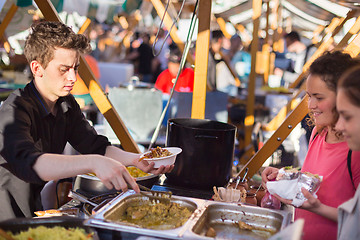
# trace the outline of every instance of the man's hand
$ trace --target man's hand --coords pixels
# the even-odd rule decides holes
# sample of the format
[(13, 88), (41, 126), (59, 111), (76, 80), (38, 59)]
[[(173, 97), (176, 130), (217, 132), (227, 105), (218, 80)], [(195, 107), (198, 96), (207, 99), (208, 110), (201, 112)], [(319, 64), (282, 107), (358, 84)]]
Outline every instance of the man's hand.
[(139, 161), (139, 159), (135, 159), (133, 162), (133, 164), (141, 170), (145, 172), (150, 173), (157, 175), (171, 172), (173, 170), (174, 166), (175, 165), (167, 165), (165, 166), (163, 165), (158, 168), (154, 168), (154, 162), (148, 163), (150, 162), (144, 161), (146, 160)]
[(272, 167), (268, 167), (264, 169), (261, 175), (262, 179), (262, 184), (266, 189), (266, 185), (267, 181), (275, 179), (278, 173), (279, 169)]

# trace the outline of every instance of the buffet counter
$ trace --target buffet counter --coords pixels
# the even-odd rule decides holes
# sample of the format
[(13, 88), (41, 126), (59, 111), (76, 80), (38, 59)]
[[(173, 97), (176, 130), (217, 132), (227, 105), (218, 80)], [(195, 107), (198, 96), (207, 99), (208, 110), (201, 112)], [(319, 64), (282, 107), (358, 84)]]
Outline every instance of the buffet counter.
[[(108, 240), (117, 239), (141, 240), (142, 239), (212, 239), (205, 236), (210, 225), (216, 225), (222, 222), (216, 230), (221, 234), (228, 234), (221, 239), (238, 239), (238, 232), (234, 230), (234, 223), (244, 220), (254, 226), (269, 228), (269, 231), (277, 232), (281, 231), (291, 223), (293, 215), (293, 207), (289, 206), (283, 206), (282, 210), (274, 210), (258, 207), (253, 205), (218, 202), (210, 200), (213, 194), (213, 191), (198, 190), (169, 185), (165, 182), (161, 180), (152, 186), (152, 190), (161, 191), (171, 191), (173, 194), (172, 201), (190, 207), (193, 213), (187, 222), (179, 228), (164, 230), (155, 230), (136, 227), (129, 225), (120, 224), (109, 221), (106, 218), (109, 212), (119, 211), (115, 209), (123, 209), (128, 203), (132, 199), (142, 198), (142, 196), (130, 190), (123, 194), (116, 192), (94, 196), (87, 195), (86, 198), (97, 204), (103, 203), (100, 206), (95, 208), (96, 212), (91, 204), (75, 199), (73, 199), (60, 208), (61, 210), (70, 209), (77, 209), (77, 217), (83, 218), (86, 226), (95, 229), (100, 239)], [(268, 239), (269, 235), (256, 235), (256, 234), (245, 239)], [(82, 195), (88, 194), (78, 190), (76, 190)]]

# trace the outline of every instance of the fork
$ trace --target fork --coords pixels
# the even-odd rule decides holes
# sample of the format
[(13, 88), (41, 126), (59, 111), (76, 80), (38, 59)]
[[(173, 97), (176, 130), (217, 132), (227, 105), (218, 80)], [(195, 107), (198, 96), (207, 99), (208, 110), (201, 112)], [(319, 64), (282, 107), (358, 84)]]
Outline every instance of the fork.
[(151, 189), (144, 186), (140, 184), (138, 184), (139, 188), (143, 190), (151, 193), (151, 195), (145, 193), (140, 191), (140, 194), (147, 197), (155, 203), (157, 203), (161, 202), (169, 205), (172, 194), (172, 192), (170, 191), (159, 191), (151, 190)]

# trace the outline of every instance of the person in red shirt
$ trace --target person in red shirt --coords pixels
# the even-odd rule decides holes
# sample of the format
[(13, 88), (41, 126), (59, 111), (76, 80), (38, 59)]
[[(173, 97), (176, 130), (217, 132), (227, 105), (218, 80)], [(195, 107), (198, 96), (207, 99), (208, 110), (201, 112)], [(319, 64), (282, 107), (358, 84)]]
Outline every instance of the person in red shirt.
[[(166, 94), (170, 94), (172, 88), (175, 82), (176, 77), (180, 66), (180, 61), (181, 59), (179, 50), (173, 50), (170, 54), (168, 64), (168, 68), (162, 72), (160, 74), (157, 79), (155, 83), (155, 88), (161, 91)], [(177, 82), (175, 89), (175, 91), (182, 92), (192, 92), (194, 83), (194, 71), (190, 68), (184, 68), (181, 73)]]

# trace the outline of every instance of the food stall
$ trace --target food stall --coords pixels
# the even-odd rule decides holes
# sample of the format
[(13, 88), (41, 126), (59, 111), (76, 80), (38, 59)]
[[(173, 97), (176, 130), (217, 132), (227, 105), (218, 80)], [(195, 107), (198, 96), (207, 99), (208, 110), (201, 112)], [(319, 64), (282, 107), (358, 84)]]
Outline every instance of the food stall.
[[(76, 177), (70, 194), (71, 200), (55, 211), (43, 212), (52, 216), (54, 214), (75, 216), (77, 220), (65, 217), (52, 218), (12, 221), (13, 226), (18, 226), (47, 225), (61, 225), (65, 223), (76, 223), (64, 226), (79, 226), (87, 231), (93, 231), (99, 239), (209, 239), (213, 238), (236, 239), (243, 237), (247, 239), (268, 239), (273, 235), (285, 232), (287, 227), (292, 225), (293, 209), (288, 206), (284, 206), (280, 209), (271, 209), (257, 206), (252, 202), (236, 200), (214, 200), (213, 196), (216, 192), (211, 187), (226, 186), (230, 178), (234, 149), (236, 127), (230, 124), (215, 123), (204, 119), (204, 114), (206, 71), (203, 65), (198, 64), (195, 74), (197, 86), (193, 96), (194, 103), (192, 115), (193, 119), (187, 119), (176, 128), (177, 121), (169, 123), (167, 131), (180, 131), (175, 135), (180, 136), (190, 128), (190, 132), (178, 139), (171, 138), (168, 134), (167, 146), (181, 145), (183, 152), (178, 158), (176, 167), (173, 173), (163, 177), (151, 175), (136, 177), (137, 182), (152, 189), (137, 195), (132, 189), (126, 192), (108, 191), (95, 176), (85, 175)], [(140, 151), (101, 87), (83, 59), (81, 59), (80, 74), (84, 80), (94, 101), (102, 114), (106, 117), (125, 150), (136, 152)], [(281, 126), (280, 130), (288, 130), (276, 132), (267, 145), (245, 165), (243, 169), (239, 172), (237, 180), (245, 180), (246, 173), (251, 177), (259, 168), (259, 164), (266, 159), (267, 154), (275, 147), (268, 145), (272, 142), (281, 143), (292, 129), (294, 123), (298, 122), (306, 111), (304, 98), (293, 113)], [(157, 204), (164, 204), (166, 210), (161, 211), (160, 215), (166, 212), (172, 212), (169, 207), (175, 206), (174, 215), (180, 218), (172, 219), (172, 224), (163, 221), (167, 216), (158, 221), (155, 216), (146, 222), (141, 220), (137, 223), (126, 221), (130, 208), (138, 207), (139, 202), (146, 206), (146, 213), (157, 211)], [(47, 20), (60, 21), (49, 1), (36, 1)], [(172, 197), (167, 199), (161, 198), (155, 205), (153, 191), (172, 192)], [(201, 21), (199, 28), (203, 34), (197, 41), (209, 40), (209, 29)], [(246, 131), (252, 130), (253, 122), (251, 108), (247, 110)], [(209, 10), (209, 5), (200, 0), (200, 16), (209, 17), (204, 9)], [(137, 210), (129, 217), (133, 220), (137, 218), (143, 219), (145, 210)], [(11, 221), (0, 224), (0, 228), (10, 230)], [(196, 57), (201, 57), (207, 54), (197, 49)], [(301, 233), (295, 230), (291, 234), (299, 239)], [(200, 124), (195, 122), (206, 122), (203, 132)], [(199, 142), (195, 141), (201, 138), (203, 142), (198, 150)], [(252, 96), (250, 91), (248, 101), (251, 106)], [(194, 129), (200, 131), (199, 135), (194, 134)], [(298, 230), (302, 228), (301, 223), (296, 226)], [(187, 126), (187, 121), (195, 125)], [(192, 170), (184, 173), (184, 168)], [(188, 146), (189, 139), (194, 141)], [(223, 162), (218, 160), (226, 158)]]

